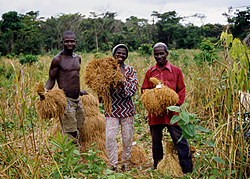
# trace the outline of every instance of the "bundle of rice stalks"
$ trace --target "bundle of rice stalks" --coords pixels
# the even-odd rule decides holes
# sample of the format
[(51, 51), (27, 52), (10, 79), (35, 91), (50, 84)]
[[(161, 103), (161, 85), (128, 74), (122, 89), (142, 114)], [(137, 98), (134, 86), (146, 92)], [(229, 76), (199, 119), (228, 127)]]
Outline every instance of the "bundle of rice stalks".
[[(157, 170), (158, 168), (160, 172), (167, 174), (171, 174), (172, 176), (181, 177), (184, 175), (182, 171), (182, 169), (179, 163), (179, 160), (178, 153), (175, 147), (174, 148), (174, 143), (171, 141), (167, 141), (166, 144), (166, 153), (163, 160), (160, 161), (157, 166)], [(190, 151), (193, 159), (196, 151), (196, 147), (190, 145)]]
[(179, 161), (176, 149), (175, 150), (173, 142), (167, 142), (166, 147), (166, 153), (163, 159), (158, 163), (157, 168), (160, 172), (165, 174), (167, 175), (169, 174), (173, 176), (179, 177), (183, 177), (184, 175), (182, 171), (182, 169), (179, 163)]
[(141, 98), (141, 100), (144, 106), (148, 112), (157, 116), (162, 115), (165, 111), (168, 115), (169, 110), (166, 108), (170, 106), (175, 106), (179, 100), (179, 96), (178, 95), (175, 91), (168, 87), (162, 84), (161, 83), (159, 80), (151, 76), (150, 81), (156, 85), (156, 87), (152, 89), (148, 90), (146, 90), (143, 94)]
[(83, 107), (85, 112), (85, 116), (93, 116), (98, 115), (100, 114), (99, 107), (99, 102), (97, 98), (92, 95), (93, 94), (88, 93), (88, 95), (85, 95), (81, 96), (81, 100), (82, 104)]
[(63, 90), (56, 88), (52, 89), (47, 92), (46, 93), (42, 83), (41, 82), (37, 84), (36, 83), (35, 90), (36, 92), (40, 94), (41, 98), (41, 99), (38, 98), (35, 103), (36, 108), (38, 112), (38, 116), (42, 117), (43, 119), (47, 119), (56, 118), (65, 113), (67, 103), (65, 93)]
[[(85, 112), (85, 119), (84, 126), (80, 131), (79, 142), (81, 146), (80, 152), (84, 153), (88, 153), (87, 149), (91, 148), (92, 146), (93, 148), (92, 143), (99, 143), (94, 148), (104, 152), (100, 152), (96, 155), (103, 159), (107, 164), (109, 160), (107, 156), (106, 149), (106, 130), (105, 121), (106, 119), (104, 115), (100, 113), (99, 108), (99, 103), (97, 99), (91, 94), (89, 93), (90, 94), (81, 96), (81, 98), (82, 106)], [(53, 137), (58, 131), (61, 132), (61, 128), (60, 125), (59, 120), (60, 119), (56, 118), (54, 120), (54, 124), (52, 133)]]
[(117, 62), (118, 61), (111, 57), (104, 57), (100, 59), (95, 59), (89, 62), (87, 66), (86, 65), (85, 76), (85, 81), (86, 85), (90, 88), (96, 93), (97, 93), (98, 97), (101, 97), (104, 103), (104, 107), (105, 111), (111, 113), (111, 103), (110, 88), (116, 88), (119, 84), (123, 82), (123, 76), (120, 72), (119, 66)]
[[(143, 163), (146, 162), (146, 153), (143, 147), (137, 144), (136, 141), (136, 137), (134, 136), (133, 135), (132, 151), (131, 157), (130, 160), (131, 164), (138, 165)], [(119, 147), (121, 148), (118, 148), (118, 160), (121, 161), (122, 155), (123, 147)]]

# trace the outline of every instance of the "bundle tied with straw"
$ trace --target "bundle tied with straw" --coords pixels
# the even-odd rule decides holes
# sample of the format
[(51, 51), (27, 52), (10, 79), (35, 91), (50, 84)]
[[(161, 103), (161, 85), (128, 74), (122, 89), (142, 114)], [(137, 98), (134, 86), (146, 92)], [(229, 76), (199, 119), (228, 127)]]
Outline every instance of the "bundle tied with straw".
[(142, 102), (147, 111), (151, 114), (153, 114), (157, 116), (162, 116), (164, 113), (165, 111), (168, 115), (169, 111), (167, 108), (167, 107), (171, 106), (175, 106), (179, 100), (179, 96), (178, 95), (175, 91), (168, 87), (162, 84), (161, 83), (157, 78), (153, 77), (152, 76), (149, 80), (156, 85), (156, 87), (152, 89), (148, 90), (145, 91), (142, 96), (141, 99)]
[(174, 143), (172, 141), (168, 141), (167, 143), (166, 141), (166, 153), (163, 159), (158, 163), (157, 168), (160, 172), (165, 174), (168, 175), (170, 174), (172, 176), (179, 177), (183, 177), (184, 175), (182, 171), (182, 169), (179, 163), (178, 154), (177, 156), (177, 151), (174, 146)]
[[(137, 144), (136, 140), (137, 138), (135, 134), (133, 137), (132, 150), (132, 152), (130, 160), (131, 163), (135, 165), (139, 165), (145, 162), (146, 162), (146, 153), (143, 147)], [(119, 147), (118, 150), (118, 160), (121, 161), (123, 149), (123, 147)]]
[(111, 101), (110, 88), (116, 88), (121, 82), (122, 84), (124, 79), (123, 76), (120, 72), (119, 66), (116, 59), (115, 59), (111, 57), (104, 57), (100, 59), (95, 59), (89, 62), (87, 66), (86, 65), (85, 76), (85, 84), (90, 88), (96, 93), (97, 93), (98, 97), (101, 97), (104, 103), (104, 107), (105, 111), (111, 113)]
[[(178, 153), (175, 147), (174, 148), (174, 143), (171, 141), (167, 141), (166, 144), (166, 153), (163, 159), (158, 163), (157, 168), (160, 172), (168, 175), (169, 174), (176, 177), (183, 177), (184, 175), (182, 171), (182, 169), (179, 163), (179, 160)], [(189, 146), (192, 157), (193, 158), (196, 151), (196, 147), (191, 145)]]
[(65, 92), (61, 89), (55, 88), (46, 92), (42, 82), (35, 84), (35, 92), (37, 92), (41, 97), (40, 99), (38, 98), (35, 103), (35, 106), (38, 112), (38, 116), (39, 116), (44, 119), (48, 119), (60, 117), (58, 116), (63, 115), (66, 109), (66, 106), (67, 104)]

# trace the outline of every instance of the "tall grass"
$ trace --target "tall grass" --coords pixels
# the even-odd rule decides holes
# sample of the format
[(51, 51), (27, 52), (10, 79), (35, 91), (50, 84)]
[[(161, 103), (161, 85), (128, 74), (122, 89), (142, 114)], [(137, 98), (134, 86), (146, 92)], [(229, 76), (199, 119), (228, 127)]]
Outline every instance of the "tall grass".
[[(168, 60), (174, 65), (180, 67), (183, 73), (186, 86), (186, 101), (189, 104), (187, 110), (191, 113), (198, 115), (200, 119), (200, 124), (213, 132), (205, 134), (198, 133), (196, 138), (188, 142), (197, 147), (197, 153), (194, 159), (195, 169), (191, 177), (196, 178), (204, 178), (208, 177), (215, 178), (246, 178), (250, 177), (249, 145), (249, 139), (244, 135), (249, 129), (249, 119), (244, 114), (244, 107), (240, 102), (238, 91), (241, 90), (245, 91), (250, 90), (240, 83), (240, 70), (236, 71), (233, 64), (241, 61), (241, 57), (234, 58), (229, 56), (229, 48), (226, 44), (222, 43), (225, 46), (218, 50), (217, 55), (217, 60), (211, 64), (205, 61), (198, 63), (194, 59), (194, 55), (201, 52), (198, 50), (174, 50), (175, 57)], [(1, 124), (0, 129), (0, 176), (3, 178), (50, 178), (52, 173), (56, 170), (56, 166), (51, 157), (52, 148), (48, 143), (48, 137), (51, 131), (51, 121), (45, 121), (38, 119), (34, 104), (37, 97), (33, 90), (34, 84), (41, 81), (45, 83), (48, 78), (48, 70), (53, 56), (44, 56), (38, 58), (38, 62), (31, 65), (21, 65), (17, 59), (13, 59), (1, 58), (0, 63), (0, 120)], [(135, 52), (131, 52), (125, 63), (132, 66), (136, 69), (140, 86), (143, 82), (146, 71), (155, 64), (154, 56), (141, 56)], [(85, 90), (92, 93), (91, 89), (88, 89), (84, 82), (84, 70), (88, 62), (94, 58), (94, 54), (85, 54), (80, 54), (82, 57), (82, 61), (80, 77), (81, 79), (81, 90)], [(136, 113), (145, 124), (147, 113), (140, 101), (140, 87), (134, 98), (136, 106)], [(246, 83), (249, 83), (249, 66), (246, 70)], [(142, 134), (146, 131), (139, 130), (134, 133)], [(151, 143), (145, 139), (149, 146)], [(249, 49), (247, 52), (249, 58)]]

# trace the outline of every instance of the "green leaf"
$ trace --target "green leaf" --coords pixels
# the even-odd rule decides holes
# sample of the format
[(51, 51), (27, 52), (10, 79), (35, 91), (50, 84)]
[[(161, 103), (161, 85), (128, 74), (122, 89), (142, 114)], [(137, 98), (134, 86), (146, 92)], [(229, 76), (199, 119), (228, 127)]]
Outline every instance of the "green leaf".
[(183, 134), (182, 134), (178, 141), (177, 142), (177, 143), (181, 141), (184, 136)]
[(180, 119), (181, 118), (177, 115), (174, 115), (171, 120), (170, 123), (171, 125), (179, 121)]
[(180, 126), (186, 124), (186, 122), (181, 119), (180, 119), (178, 123), (176, 123)]
[(211, 131), (201, 126), (197, 126), (197, 130), (199, 130), (203, 132), (211, 132)]
[(60, 143), (59, 143), (55, 141), (50, 141), (48, 142), (56, 146), (62, 150), (63, 150), (63, 148)]
[(169, 109), (171, 111), (180, 112), (180, 107), (178, 106), (171, 106), (166, 108)]
[(189, 113), (187, 112), (180, 112), (179, 115), (179, 117), (183, 120), (188, 124), (189, 122)]
[(84, 168), (86, 165), (84, 164), (80, 165), (78, 165), (75, 169), (74, 171), (77, 172)]
[(58, 141), (61, 141), (62, 139), (62, 134), (59, 132), (57, 132), (57, 137)]
[(64, 160), (67, 159), (59, 153), (56, 153), (54, 154)]
[(186, 101), (185, 103), (183, 103), (180, 107), (181, 110), (185, 108), (188, 104)]
[(196, 122), (200, 121), (200, 120), (189, 115), (189, 122)]
[(187, 136), (188, 139), (196, 137), (195, 136), (196, 132), (194, 126), (195, 128), (194, 124), (187, 124), (182, 126), (183, 131), (182, 132), (186, 139)]
[(225, 164), (224, 160), (222, 158), (218, 157), (212, 157), (215, 161), (220, 163)]
[(197, 114), (189, 113), (189, 116), (192, 117), (197, 118), (199, 116), (195, 115)]
[(234, 62), (233, 67), (235, 73), (238, 73), (238, 67), (236, 62)]
[[(62, 142), (63, 146), (65, 144), (68, 136), (68, 134), (66, 134), (63, 139)], [(61, 141), (61, 140), (60, 139), (60, 141)]]
[(65, 161), (66, 168), (69, 168), (71, 162), (72, 156), (73, 158), (72, 152), (73, 154), (73, 150), (71, 150), (69, 154), (68, 152), (68, 155), (66, 157), (66, 163)]
[(68, 148), (67, 147), (66, 155), (69, 155), (71, 152), (72, 154), (75, 149), (76, 144), (75, 144), (73, 145)]
[(207, 145), (207, 146), (214, 147), (215, 147), (215, 143), (211, 140), (210, 140)]
[(79, 151), (75, 149), (73, 152), (75, 154), (79, 156), (81, 155)]
[[(75, 139), (70, 139), (72, 140), (68, 141), (66, 145), (65, 145), (65, 149), (69, 148), (74, 140)], [(64, 144), (66, 143), (62, 143)]]
[(204, 107), (205, 108), (207, 108), (220, 97), (225, 93), (226, 93), (226, 90), (223, 91), (219, 94)]
[(104, 175), (109, 175), (115, 172), (109, 169), (108, 169), (104, 171)]

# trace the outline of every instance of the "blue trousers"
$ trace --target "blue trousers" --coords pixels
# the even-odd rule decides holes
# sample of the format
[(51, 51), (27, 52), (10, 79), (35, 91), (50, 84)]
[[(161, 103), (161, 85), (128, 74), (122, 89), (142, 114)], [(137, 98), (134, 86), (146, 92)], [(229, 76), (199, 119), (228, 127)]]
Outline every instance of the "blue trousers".
[(192, 158), (187, 140), (183, 137), (182, 140), (177, 143), (182, 134), (182, 130), (180, 126), (157, 124), (159, 125), (151, 125), (150, 128), (152, 140), (152, 150), (154, 162), (154, 169), (156, 169), (158, 163), (162, 158), (163, 160), (163, 155), (162, 136), (162, 130), (166, 127), (167, 127), (173, 141), (175, 147), (178, 152), (179, 160), (184, 174), (185, 173), (192, 172), (193, 166), (192, 162)]

